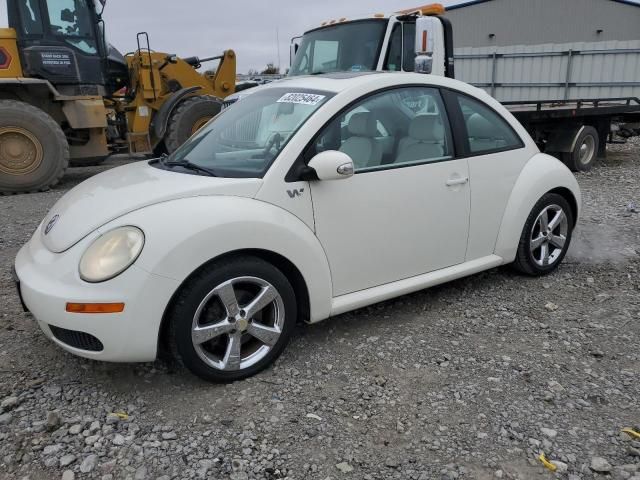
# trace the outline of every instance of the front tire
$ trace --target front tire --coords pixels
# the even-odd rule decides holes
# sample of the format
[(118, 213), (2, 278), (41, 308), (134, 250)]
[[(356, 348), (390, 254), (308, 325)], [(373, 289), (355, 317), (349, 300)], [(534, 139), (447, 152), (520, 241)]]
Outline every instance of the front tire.
[(163, 143), (168, 154), (172, 153), (211, 119), (221, 111), (222, 103), (218, 98), (211, 96), (207, 96), (201, 95), (187, 98), (180, 103), (170, 117), (167, 132)]
[(561, 195), (553, 193), (547, 193), (535, 205), (527, 219), (521, 235), (514, 267), (521, 272), (533, 276), (541, 276), (553, 272), (563, 260), (570, 245), (574, 223), (573, 214), (569, 204)]
[(259, 258), (246, 257), (216, 263), (198, 273), (182, 287), (169, 312), (169, 341), (174, 357), (194, 374), (208, 381), (225, 383), (242, 379), (256, 374), (274, 362), (286, 347), (296, 323), (297, 307), (294, 290), (284, 274), (274, 266)]
[(53, 118), (44, 111), (27, 103), (11, 100), (0, 100), (0, 193), (5, 194), (44, 191), (57, 184), (67, 169), (69, 161), (69, 147), (63, 131)]

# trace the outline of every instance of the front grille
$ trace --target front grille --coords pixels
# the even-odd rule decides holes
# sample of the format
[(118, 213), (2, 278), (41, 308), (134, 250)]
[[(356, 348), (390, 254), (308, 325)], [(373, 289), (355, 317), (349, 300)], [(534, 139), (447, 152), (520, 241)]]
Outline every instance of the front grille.
[(48, 326), (56, 339), (65, 344), (78, 349), (94, 352), (101, 352), (104, 348), (102, 342), (92, 335), (83, 332), (65, 329), (51, 325)]

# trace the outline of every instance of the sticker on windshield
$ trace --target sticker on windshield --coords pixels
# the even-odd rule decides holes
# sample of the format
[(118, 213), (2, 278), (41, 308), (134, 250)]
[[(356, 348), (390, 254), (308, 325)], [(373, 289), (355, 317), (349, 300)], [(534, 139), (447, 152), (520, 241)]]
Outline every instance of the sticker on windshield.
[(303, 93), (287, 93), (280, 98), (276, 103), (288, 103), (308, 105), (316, 105), (322, 101), (327, 96), (323, 95)]

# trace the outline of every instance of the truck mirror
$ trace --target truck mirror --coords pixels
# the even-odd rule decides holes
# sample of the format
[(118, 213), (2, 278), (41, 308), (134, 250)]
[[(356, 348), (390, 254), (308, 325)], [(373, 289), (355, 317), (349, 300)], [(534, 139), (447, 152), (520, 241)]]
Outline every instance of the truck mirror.
[(445, 63), (445, 48), (444, 28), (441, 21), (438, 17), (430, 16), (425, 16), (416, 18), (415, 61), (415, 73), (444, 75), (445, 71), (444, 67)]

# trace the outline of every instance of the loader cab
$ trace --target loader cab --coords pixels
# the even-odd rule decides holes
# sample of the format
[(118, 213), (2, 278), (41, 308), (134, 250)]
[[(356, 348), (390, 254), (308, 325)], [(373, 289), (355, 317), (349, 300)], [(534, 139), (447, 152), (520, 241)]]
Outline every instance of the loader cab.
[(28, 77), (46, 79), (67, 95), (92, 94), (105, 95), (104, 89), (98, 87), (108, 85), (113, 69), (122, 71), (122, 67), (126, 68), (124, 58), (110, 47), (105, 40), (103, 24), (100, 17), (104, 4), (98, 0), (7, 0), (9, 24), (16, 32), (24, 73)]
[(364, 19), (331, 21), (292, 40), (291, 47), (292, 60), (289, 76), (314, 75), (324, 73), (350, 71), (402, 71), (435, 74), (454, 78), (452, 29), (449, 21), (440, 15), (445, 10), (441, 5), (435, 4), (413, 9), (387, 16), (378, 15)]

